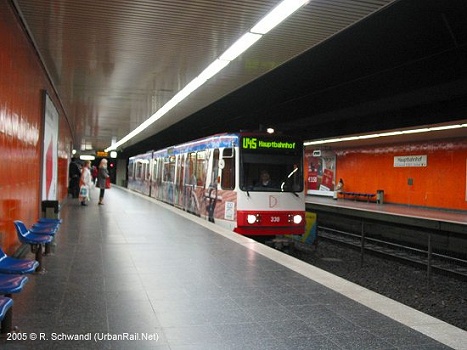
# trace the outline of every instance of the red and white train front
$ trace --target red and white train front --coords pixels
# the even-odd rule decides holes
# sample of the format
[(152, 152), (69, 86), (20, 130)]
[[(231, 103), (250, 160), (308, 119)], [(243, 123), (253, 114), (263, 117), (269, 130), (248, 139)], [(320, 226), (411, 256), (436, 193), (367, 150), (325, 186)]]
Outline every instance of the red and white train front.
[(305, 229), (305, 210), (303, 166), (303, 148), (302, 143), (295, 139), (278, 136), (242, 135), (239, 145), (239, 167), (238, 171), (239, 187), (237, 195), (237, 226), (233, 229), (237, 233), (250, 236), (266, 235), (303, 234)]

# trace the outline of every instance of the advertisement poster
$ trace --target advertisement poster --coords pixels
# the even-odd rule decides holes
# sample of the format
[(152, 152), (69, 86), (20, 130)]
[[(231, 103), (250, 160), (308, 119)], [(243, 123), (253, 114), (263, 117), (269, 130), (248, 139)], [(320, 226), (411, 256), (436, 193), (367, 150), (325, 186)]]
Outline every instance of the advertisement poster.
[(59, 118), (58, 113), (50, 97), (45, 92), (44, 133), (43, 157), (42, 170), (42, 200), (57, 200), (57, 189), (58, 181), (57, 177), (58, 151), (58, 134)]
[(333, 192), (335, 184), (336, 154), (332, 151), (312, 150), (305, 150), (305, 162), (307, 175), (306, 178), (306, 193), (310, 195), (314, 195), (333, 196)]

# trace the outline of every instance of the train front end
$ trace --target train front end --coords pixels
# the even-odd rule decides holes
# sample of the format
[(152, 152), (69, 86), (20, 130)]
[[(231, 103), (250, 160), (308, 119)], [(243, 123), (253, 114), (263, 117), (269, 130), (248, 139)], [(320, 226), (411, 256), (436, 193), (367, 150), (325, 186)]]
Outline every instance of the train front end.
[(303, 145), (301, 141), (291, 137), (272, 135), (251, 135), (245, 134), (241, 136), (239, 147), (239, 191), (237, 201), (237, 227), (233, 230), (240, 234), (248, 236), (296, 235), (303, 235), (305, 228), (305, 201), (303, 169)]

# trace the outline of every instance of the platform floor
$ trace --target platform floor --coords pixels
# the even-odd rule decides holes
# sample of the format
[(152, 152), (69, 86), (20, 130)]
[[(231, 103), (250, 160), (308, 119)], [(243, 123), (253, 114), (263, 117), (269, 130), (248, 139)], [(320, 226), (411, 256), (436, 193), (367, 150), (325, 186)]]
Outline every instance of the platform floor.
[[(278, 251), (212, 225), (197, 218), (117, 187), (107, 190), (105, 206), (96, 205), (97, 189), (91, 203), (86, 208), (71, 199), (61, 209), (60, 215), (64, 222), (57, 237), (54, 254), (44, 258), (45, 274), (32, 275), (24, 291), (14, 297), (14, 324), (18, 326), (22, 340), (0, 340), (0, 347), (6, 349), (169, 349), (173, 350), (270, 349), (467, 349), (467, 336), (466, 332), (299, 261)], [(68, 337), (86, 338), (82, 340), (63, 340)], [(157, 340), (142, 340), (152, 336)]]

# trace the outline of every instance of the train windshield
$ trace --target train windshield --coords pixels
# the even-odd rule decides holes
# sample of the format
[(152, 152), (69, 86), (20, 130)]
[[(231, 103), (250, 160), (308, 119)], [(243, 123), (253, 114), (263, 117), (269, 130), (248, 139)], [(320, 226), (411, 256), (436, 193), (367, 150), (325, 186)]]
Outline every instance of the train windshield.
[(240, 188), (245, 191), (253, 192), (256, 191), (281, 192), (299, 192), (303, 191), (303, 149), (301, 142), (293, 142), (289, 141), (285, 142), (248, 137), (244, 137), (241, 146)]

